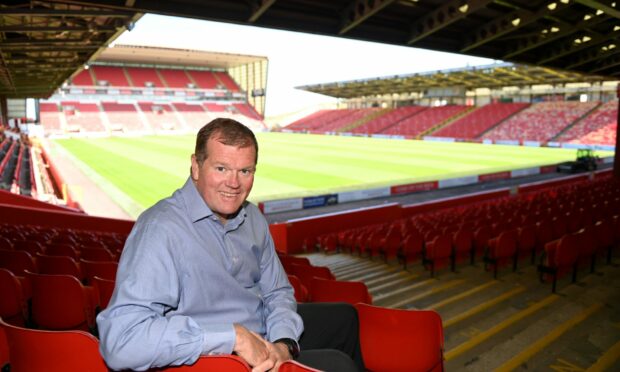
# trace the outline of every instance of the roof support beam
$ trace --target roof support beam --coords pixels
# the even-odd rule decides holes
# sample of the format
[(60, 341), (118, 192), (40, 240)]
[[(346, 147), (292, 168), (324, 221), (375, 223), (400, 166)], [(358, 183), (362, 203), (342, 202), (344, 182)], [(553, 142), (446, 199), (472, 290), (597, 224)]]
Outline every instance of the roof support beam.
[[(19, 25), (14, 26), (0, 26), (0, 32), (9, 32), (26, 33), (31, 32), (52, 33), (56, 33), (65, 31), (70, 32), (92, 32), (94, 29), (87, 27), (53, 27), (37, 26)], [(117, 27), (109, 26), (98, 25), (94, 30), (101, 32), (113, 32), (117, 31)]]
[(110, 18), (131, 18), (135, 13), (115, 10), (116, 11), (102, 10), (73, 10), (51, 9), (5, 8), (0, 8), (0, 15), (17, 16), (29, 16), (44, 17), (55, 16), (60, 17), (64, 16), (87, 17), (95, 17), (102, 16)]
[(568, 69), (573, 69), (579, 66), (597, 61), (610, 56), (620, 53), (620, 44), (611, 50), (594, 49), (582, 53), (573, 60), (575, 62), (571, 62), (565, 67)]
[[(557, 40), (574, 33), (577, 31), (582, 30), (600, 23), (610, 18), (603, 16), (580, 22), (576, 24), (571, 24), (564, 22), (559, 23), (557, 26), (548, 26), (546, 34), (541, 32), (536, 35), (516, 41), (516, 45), (512, 51), (502, 56), (502, 60), (507, 60), (515, 56)], [(554, 31), (554, 27), (558, 29)]]
[(428, 36), (452, 23), (461, 19), (475, 12), (479, 9), (485, 7), (494, 0), (473, 0), (469, 1), (463, 0), (455, 0), (443, 5), (419, 19), (414, 23), (409, 41), (407, 43), (410, 45)]
[(396, 0), (355, 0), (346, 8), (342, 21), (342, 26), (338, 33), (339, 35), (343, 35), (363, 22), (367, 19), (395, 1)]
[(257, 0), (252, 3), (253, 10), (253, 14), (249, 17), (248, 22), (253, 23), (255, 23), (263, 13), (271, 7), (276, 1), (277, 0)]
[[(609, 69), (613, 67), (620, 66), (620, 56), (616, 56), (616, 57), (606, 61), (606, 63), (598, 65), (596, 68), (590, 70), (589, 72), (592, 73), (598, 73), (605, 70)], [(611, 75), (615, 75), (618, 73), (615, 73)]]
[(552, 10), (545, 6), (540, 8), (535, 13), (525, 9), (516, 10), (506, 15), (499, 17), (484, 25), (471, 34), (466, 37), (466, 46), (459, 51), (465, 53), (486, 43), (496, 39), (518, 28), (536, 21), (544, 17), (550, 16), (570, 5), (558, 2)]
[(606, 3), (612, 3), (609, 1), (583, 0), (574, 0), (578, 3), (596, 10), (600, 10), (611, 16), (616, 17), (614, 18), (620, 19), (620, 10), (617, 9)]
[(589, 41), (576, 44), (574, 40), (568, 41), (556, 48), (554, 48), (542, 59), (536, 62), (536, 64), (543, 65), (558, 58), (575, 53), (582, 50), (593, 47), (610, 39), (614, 40), (620, 36), (620, 30), (617, 30), (604, 35), (599, 34), (591, 36)]

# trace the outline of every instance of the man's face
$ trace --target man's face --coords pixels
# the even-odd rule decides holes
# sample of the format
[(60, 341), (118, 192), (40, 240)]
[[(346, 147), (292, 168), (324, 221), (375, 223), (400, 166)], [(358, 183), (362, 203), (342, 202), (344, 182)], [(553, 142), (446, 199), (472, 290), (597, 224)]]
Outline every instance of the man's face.
[(240, 147), (230, 146), (223, 144), (215, 137), (207, 140), (207, 157), (201, 165), (197, 161), (194, 154), (192, 157), (192, 177), (198, 191), (209, 207), (224, 223), (237, 212), (250, 193), (253, 185), (256, 155), (254, 146)]

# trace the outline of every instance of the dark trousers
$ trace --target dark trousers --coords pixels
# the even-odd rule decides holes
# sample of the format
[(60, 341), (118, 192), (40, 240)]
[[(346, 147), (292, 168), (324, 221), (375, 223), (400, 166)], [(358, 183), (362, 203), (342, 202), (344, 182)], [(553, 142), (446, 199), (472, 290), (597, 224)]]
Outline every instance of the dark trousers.
[(351, 304), (341, 303), (305, 303), (298, 305), (298, 313), (304, 322), (304, 331), (300, 338), (299, 343), (301, 351), (300, 355), (297, 359), (298, 362), (323, 371), (339, 371), (351, 372), (364, 371), (364, 366), (362, 358), (359, 340), (359, 322), (356, 309)]

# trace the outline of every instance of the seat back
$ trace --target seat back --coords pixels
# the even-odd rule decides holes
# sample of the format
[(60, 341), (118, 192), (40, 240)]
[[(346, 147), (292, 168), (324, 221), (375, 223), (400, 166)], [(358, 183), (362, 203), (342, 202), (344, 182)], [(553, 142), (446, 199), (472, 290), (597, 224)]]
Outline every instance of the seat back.
[(25, 251), (5, 250), (0, 250), (0, 268), (6, 268), (14, 274), (18, 276), (24, 275), (24, 271), (37, 272), (38, 270), (36, 263), (32, 255)]
[(97, 290), (99, 297), (99, 304), (101, 309), (105, 309), (108, 305), (113, 293), (115, 285), (115, 281), (102, 278), (95, 276), (92, 280), (93, 285)]
[(443, 349), (444, 343), (443, 330), (440, 315), (434, 311), (424, 310), (405, 310), (386, 308), (363, 304), (357, 304), (360, 327), (360, 343), (365, 366), (368, 370), (379, 371), (443, 371)]
[(301, 281), (297, 276), (290, 274), (288, 274), (288, 278), (290, 283), (294, 290), (294, 292), (295, 298), (297, 302), (307, 302), (309, 297), (309, 294), (307, 288), (303, 285)]
[(18, 325), (24, 325), (26, 320), (28, 319), (28, 308), (26, 302), (23, 297), (22, 287), (20, 282), (12, 272), (6, 269), (0, 269), (0, 293), (1, 297), (0, 306), (0, 318), (4, 319), (7, 323)]
[(311, 367), (306, 366), (300, 363), (293, 360), (287, 360), (279, 367), (278, 371), (281, 372), (320, 372), (320, 371)]
[(451, 256), (452, 252), (452, 234), (437, 235), (434, 240), (427, 244), (426, 258), (432, 260), (436, 260), (447, 259)]
[(70, 244), (62, 243), (51, 243), (46, 247), (45, 252), (46, 255), (55, 256), (67, 256), (71, 257), (76, 260), (79, 258), (79, 254), (74, 245)]
[(0, 320), (0, 326), (6, 334), (10, 348), (9, 352), (11, 367), (11, 372), (30, 372), (35, 371), (58, 372), (76, 371), (107, 372), (108, 370), (99, 352), (99, 344), (96, 338), (86, 332), (78, 331), (48, 331), (22, 328), (10, 325)]
[(25, 251), (33, 255), (33, 257), (40, 253), (43, 254), (44, 252), (44, 248), (42, 244), (36, 241), (28, 240), (21, 240), (23, 241), (19, 241), (15, 242), (14, 246), (15, 250), (20, 250)]
[(231, 355), (218, 355), (216, 356), (200, 356), (195, 364), (175, 367), (154, 368), (149, 370), (151, 372), (211, 372), (217, 371), (236, 372), (246, 372), (252, 370), (244, 360), (237, 356)]
[(318, 278), (312, 278), (312, 284), (310, 294), (310, 298), (312, 302), (345, 302), (353, 305), (359, 303), (372, 304), (372, 299), (367, 287), (363, 282), (355, 281), (348, 281), (330, 280)]
[(32, 284), (32, 318), (36, 325), (43, 329), (58, 330), (80, 329), (87, 330), (94, 328), (94, 309), (89, 298), (89, 294), (84, 286), (75, 277), (68, 275), (52, 275), (28, 273)]
[(71, 275), (81, 280), (85, 278), (80, 267), (73, 257), (65, 256), (37, 255), (37, 261), (39, 269), (39, 273), (50, 275)]
[(83, 274), (90, 283), (95, 276), (105, 279), (114, 281), (116, 277), (116, 274), (118, 266), (118, 262), (109, 262), (89, 261), (81, 259), (80, 262), (80, 267), (82, 270)]
[(117, 261), (113, 254), (109, 250), (105, 248), (82, 247), (80, 250), (80, 258), (86, 260), (90, 261), (105, 262), (112, 262)]

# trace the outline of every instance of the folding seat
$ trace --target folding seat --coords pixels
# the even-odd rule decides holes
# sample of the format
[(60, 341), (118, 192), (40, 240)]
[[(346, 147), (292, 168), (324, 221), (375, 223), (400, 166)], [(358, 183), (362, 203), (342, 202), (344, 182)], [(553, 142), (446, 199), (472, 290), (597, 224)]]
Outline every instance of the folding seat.
[(52, 243), (47, 245), (45, 249), (45, 254), (51, 256), (67, 256), (72, 258), (76, 260), (79, 259), (79, 253), (75, 246), (76, 245), (72, 245), (63, 243)]
[(50, 331), (30, 329), (10, 325), (0, 320), (0, 327), (4, 330), (10, 349), (9, 349), (11, 372), (30, 372), (35, 371), (58, 372), (77, 371), (100, 372), (107, 372), (108, 370), (99, 352), (99, 342), (95, 337), (88, 333), (76, 330), (68, 331)]
[(384, 258), (385, 262), (396, 257), (398, 253), (399, 248), (401, 247), (402, 239), (400, 232), (395, 229), (389, 232), (381, 241), (379, 252)]
[(532, 264), (536, 263), (535, 262), (536, 254), (536, 224), (531, 224), (522, 226), (518, 231), (518, 244), (517, 248), (518, 252), (518, 258), (531, 257)]
[(105, 309), (108, 305), (113, 293), (115, 285), (115, 281), (102, 278), (95, 276), (92, 280), (92, 284), (99, 296), (98, 300), (99, 306), (101, 310)]
[(307, 302), (309, 298), (309, 294), (307, 288), (303, 284), (300, 279), (296, 276), (291, 274), (287, 274), (290, 283), (293, 288), (296, 301), (302, 303)]
[[(486, 251), (488, 247), (488, 243), (492, 236), (491, 229), (486, 224), (479, 227), (474, 231), (473, 240), (474, 251), (476, 257), (482, 257)], [(473, 265), (473, 259), (472, 262)]]
[(86, 260), (91, 261), (112, 262), (118, 261), (116, 257), (106, 248), (101, 248), (83, 247), (79, 250), (80, 258)]
[(311, 294), (312, 290), (311, 286), (312, 284), (312, 279), (315, 277), (331, 280), (335, 280), (334, 276), (329, 269), (330, 268), (319, 266), (313, 266), (293, 264), (292, 267), (292, 274), (298, 277), (302, 283), (308, 290)]
[(473, 263), (474, 254), (473, 245), (473, 233), (468, 229), (459, 229), (453, 236), (453, 246), (452, 267), (452, 271), (455, 271), (456, 262), (461, 262), (464, 260), (468, 260)]
[(552, 226), (550, 221), (546, 220), (541, 220), (537, 223), (536, 232), (536, 253), (544, 251), (546, 244), (554, 240), (555, 240)]
[(598, 245), (595, 228), (594, 226), (587, 226), (575, 234), (578, 238), (576, 244), (578, 248), (578, 266), (583, 267), (590, 266), (590, 273), (593, 273), (595, 269), (596, 256), (596, 252)]
[(0, 268), (4, 268), (10, 271), (19, 279), (22, 286), (23, 294), (26, 300), (30, 299), (32, 291), (30, 282), (28, 278), (25, 274), (26, 271), (34, 272), (38, 272), (37, 264), (32, 255), (24, 251), (0, 250)]
[(382, 246), (382, 241), (384, 237), (384, 231), (381, 229), (377, 229), (372, 232), (369, 236), (365, 246), (364, 253), (368, 253), (368, 257), (372, 259), (373, 256), (379, 254), (380, 250)]
[(23, 326), (28, 320), (28, 306), (24, 296), (21, 284), (18, 278), (10, 271), (6, 269), (0, 269), (0, 318), (4, 319), (7, 323)]
[(597, 241), (597, 254), (598, 254), (606, 258), (607, 265), (611, 263), (612, 252), (614, 244), (615, 236), (611, 222), (611, 217), (597, 222), (594, 226), (594, 229), (596, 233)]
[(317, 277), (313, 278), (310, 293), (310, 300), (313, 302), (344, 302), (352, 304), (360, 303), (372, 304), (372, 299), (367, 287), (363, 282), (355, 281), (345, 281), (321, 279)]
[(89, 261), (80, 258), (79, 264), (83, 276), (84, 276), (88, 283), (91, 283), (93, 278), (97, 276), (101, 278), (114, 281), (116, 277), (116, 274), (118, 266), (118, 262), (111, 262)]
[(406, 271), (408, 261), (416, 261), (422, 258), (423, 251), (424, 247), (424, 240), (420, 233), (416, 229), (411, 229), (409, 233), (405, 237), (402, 243), (402, 245), (397, 256), (399, 260), (403, 262), (403, 267)]
[(44, 246), (40, 243), (38, 241), (28, 240), (23, 240), (21, 241), (15, 241), (14, 246), (15, 250), (22, 250), (30, 253), (33, 257), (37, 255), (38, 254), (43, 254), (44, 252)]
[(559, 215), (554, 218), (551, 222), (552, 229), (553, 233), (553, 239), (557, 239), (569, 233), (567, 226), (567, 220), (565, 216), (563, 215)]
[[(148, 372), (212, 372), (216, 371), (237, 372), (250, 372), (251, 368), (241, 357), (234, 355), (212, 355), (208, 356), (200, 356), (194, 365), (189, 365), (170, 367), (149, 369)], [(309, 369), (287, 369), (292, 372), (299, 371), (309, 371), (313, 372), (315, 370)], [(282, 371), (282, 367), (289, 364), (291, 362), (286, 362), (280, 367), (280, 371)], [(295, 366), (291, 368), (298, 368)], [(292, 367), (284, 367), (288, 368)]]
[(516, 270), (517, 254), (518, 254), (517, 247), (517, 230), (513, 229), (502, 232), (496, 239), (492, 239), (489, 244), (489, 248), (484, 258), (485, 266), (485, 270), (487, 270), (488, 265), (492, 265), (494, 269), (494, 277), (496, 280), (499, 266), (501, 266), (510, 261), (513, 261), (513, 271)]
[(430, 274), (433, 278), (435, 270), (449, 263), (452, 258), (452, 235), (437, 235), (434, 240), (426, 244), (423, 259), (423, 265), (430, 269)]
[(328, 234), (324, 237), (322, 247), (321, 245), (322, 250), (326, 253), (332, 252), (336, 252), (338, 249), (338, 239), (337, 235), (332, 233), (333, 234)]
[(355, 304), (359, 316), (361, 349), (366, 369), (372, 371), (443, 371), (443, 360), (444, 340), (442, 322), (439, 314), (434, 311), (420, 310), (405, 310), (385, 308), (364, 304)]
[(579, 252), (579, 237), (575, 234), (568, 234), (559, 239), (548, 243), (545, 247), (545, 251), (538, 269), (540, 275), (541, 281), (545, 279), (545, 274), (549, 275), (548, 279), (552, 280), (552, 292), (555, 293), (557, 279), (560, 278), (568, 272), (572, 270), (572, 284), (576, 281), (577, 268)]
[(85, 277), (78, 263), (73, 257), (65, 256), (37, 255), (37, 261), (39, 269), (38, 272), (42, 274), (55, 275), (69, 275), (73, 276), (82, 282), (85, 278)]
[(95, 309), (91, 298), (92, 294), (72, 275), (52, 275), (28, 273), (32, 284), (32, 321), (41, 329), (60, 330), (79, 329), (94, 332), (95, 328)]

